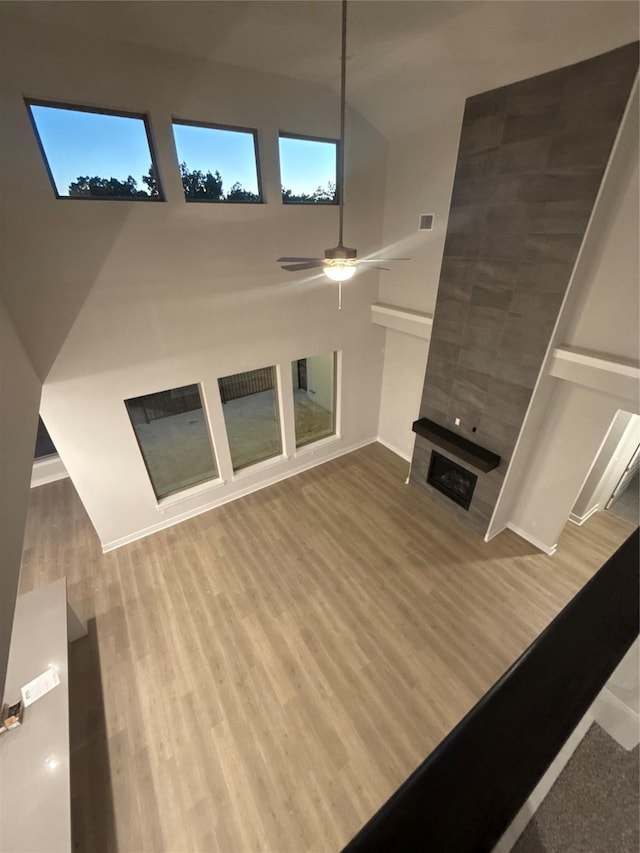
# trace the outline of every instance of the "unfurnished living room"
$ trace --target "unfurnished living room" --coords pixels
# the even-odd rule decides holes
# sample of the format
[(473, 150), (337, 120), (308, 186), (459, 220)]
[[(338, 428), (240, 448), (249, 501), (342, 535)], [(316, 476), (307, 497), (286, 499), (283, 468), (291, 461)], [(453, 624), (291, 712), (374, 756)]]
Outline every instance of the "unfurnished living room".
[(638, 850), (638, 478), (640, 390), (638, 3), (624, 0), (315, 0), (60, 2), (4, 0), (0, 3), (0, 829), (1, 853), (273, 853), (394, 851), (556, 853)]

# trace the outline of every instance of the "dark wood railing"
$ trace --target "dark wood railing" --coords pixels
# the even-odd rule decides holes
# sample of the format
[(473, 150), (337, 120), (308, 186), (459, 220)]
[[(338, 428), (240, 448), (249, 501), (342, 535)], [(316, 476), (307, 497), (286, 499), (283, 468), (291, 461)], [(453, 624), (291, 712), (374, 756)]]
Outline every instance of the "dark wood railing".
[(637, 529), (424, 762), (347, 845), (342, 853), (411, 853), (481, 853), (494, 847), (639, 633), (639, 533)]
[(223, 377), (218, 380), (221, 398), (223, 404), (230, 400), (269, 390), (275, 387), (275, 371), (273, 367), (247, 371), (239, 374)]
[(201, 409), (202, 405), (198, 385), (191, 385), (126, 400), (125, 404), (134, 424), (142, 422), (149, 423), (154, 420)]

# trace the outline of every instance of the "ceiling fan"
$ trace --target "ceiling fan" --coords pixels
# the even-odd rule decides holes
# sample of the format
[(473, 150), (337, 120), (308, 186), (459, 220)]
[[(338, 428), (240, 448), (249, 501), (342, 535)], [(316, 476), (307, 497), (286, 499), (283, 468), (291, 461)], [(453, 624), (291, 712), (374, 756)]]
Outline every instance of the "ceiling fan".
[(357, 249), (343, 245), (344, 193), (344, 168), (346, 88), (346, 41), (347, 19), (347, 0), (342, 0), (341, 53), (340, 129), (339, 152), (340, 159), (337, 178), (337, 187), (339, 206), (339, 239), (336, 247), (324, 249), (324, 258), (286, 257), (277, 258), (277, 262), (282, 264), (282, 269), (292, 272), (321, 268), (329, 279), (340, 283), (340, 298), (339, 307), (341, 307), (341, 282), (351, 279), (355, 273), (358, 265), (371, 264), (375, 269), (389, 270), (379, 264), (399, 260), (410, 260), (406, 258), (370, 258), (357, 259)]

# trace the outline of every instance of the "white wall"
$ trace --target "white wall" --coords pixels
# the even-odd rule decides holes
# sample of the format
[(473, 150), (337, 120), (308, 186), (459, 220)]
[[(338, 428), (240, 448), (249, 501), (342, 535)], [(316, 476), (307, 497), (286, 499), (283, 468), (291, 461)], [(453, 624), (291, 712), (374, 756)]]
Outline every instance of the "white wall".
[(640, 642), (637, 638), (596, 700), (593, 707), (595, 719), (621, 746), (628, 750), (634, 749), (640, 740)]
[[(14, 145), (22, 151), (25, 178), (16, 183), (6, 174), (4, 184), (12, 216), (6, 219), (8, 301), (29, 347), (44, 373), (48, 370), (52, 342), (47, 337), (48, 307), (70, 302), (76, 317), (45, 380), (41, 409), (50, 433), (104, 546), (118, 544), (370, 440), (377, 435), (384, 331), (370, 323), (370, 305), (377, 293), (378, 272), (362, 272), (344, 289), (343, 310), (337, 311), (337, 287), (322, 276), (301, 277), (281, 270), (275, 260), (281, 254), (314, 255), (337, 242), (338, 210), (333, 207), (282, 206), (279, 198), (278, 130), (336, 137), (339, 114), (336, 94), (318, 86), (122, 44), (63, 42), (17, 33), (7, 38), (12, 74), (2, 80)], [(59, 201), (53, 197), (22, 101), (24, 92), (32, 96), (150, 113), (166, 204)], [(342, 435), (327, 446), (295, 455), (291, 404), (285, 402), (285, 456), (261, 469), (232, 475), (217, 388), (217, 377), (273, 364), (281, 365), (283, 396), (291, 391), (290, 361), (302, 354), (342, 351)], [(210, 417), (224, 483), (158, 507), (122, 401), (127, 398), (199, 381)], [(171, 116), (258, 128), (265, 205), (185, 204), (170, 125)], [(365, 255), (381, 244), (386, 147), (384, 139), (356, 114), (349, 110), (346, 179), (345, 240)]]
[(624, 411), (617, 411), (606, 438), (572, 510), (571, 519), (578, 522), (597, 509), (604, 509), (606, 504), (622, 475), (640, 441), (640, 416)]
[(627, 399), (606, 395), (596, 390), (558, 380), (547, 409), (546, 419), (540, 432), (527, 475), (521, 482), (521, 491), (511, 513), (510, 525), (530, 535), (531, 541), (535, 540), (548, 549), (554, 548), (609, 429), (611, 423), (618, 410), (630, 405)]
[[(510, 523), (548, 547), (553, 547), (568, 517), (616, 411), (622, 409), (635, 413), (638, 409), (638, 399), (617, 399), (601, 392), (598, 398), (586, 394), (587, 390), (572, 392), (547, 375), (554, 347), (566, 344), (583, 348), (637, 364), (640, 347), (640, 316), (638, 310), (638, 257), (640, 252), (638, 230), (632, 227), (638, 216), (638, 187), (637, 174), (639, 151), (638, 85), (636, 81), (587, 231), (564, 305), (523, 426), (488, 533), (489, 538)], [(566, 471), (575, 491), (572, 496), (567, 486), (557, 493), (550, 488), (556, 479), (553, 469), (556, 464)], [(581, 399), (585, 417), (595, 417), (591, 422), (576, 418)], [(557, 458), (542, 446), (552, 440)], [(580, 470), (568, 472), (570, 457)], [(552, 437), (557, 433), (565, 438), (566, 446)]]
[(635, 89), (635, 121), (631, 115), (629, 121), (636, 131), (635, 147), (630, 144), (620, 154), (622, 161), (616, 175), (610, 175), (612, 194), (603, 195), (601, 213), (594, 225), (598, 232), (593, 239), (581, 273), (581, 298), (572, 313), (572, 317), (564, 336), (565, 342), (572, 346), (616, 355), (637, 362), (639, 357), (640, 317), (640, 255), (638, 251), (638, 236), (640, 232), (639, 169), (637, 105), (638, 93)]
[(384, 367), (382, 383), (380, 417), (378, 427), (379, 440), (407, 461), (411, 460), (415, 436), (412, 430), (412, 423), (418, 418), (429, 344), (429, 339), (422, 338), (390, 329), (386, 329)]
[(16, 333), (4, 304), (0, 298), (0, 700), (3, 696), (7, 661), (19, 575), (25, 522), (37, 427), (41, 385), (33, 367)]
[[(425, 109), (425, 130), (390, 143), (387, 156), (383, 241), (385, 254), (390, 257), (410, 257), (409, 261), (390, 264), (391, 271), (380, 273), (379, 301), (385, 303), (432, 314), (435, 306), (465, 98), (461, 96), (447, 105), (439, 104), (431, 110)], [(428, 353), (428, 342), (393, 330), (386, 330), (385, 357), (378, 434), (381, 442), (410, 460), (414, 439), (410, 424), (418, 415)], [(434, 228), (430, 231), (418, 231), (419, 218), (422, 213), (434, 213)]]

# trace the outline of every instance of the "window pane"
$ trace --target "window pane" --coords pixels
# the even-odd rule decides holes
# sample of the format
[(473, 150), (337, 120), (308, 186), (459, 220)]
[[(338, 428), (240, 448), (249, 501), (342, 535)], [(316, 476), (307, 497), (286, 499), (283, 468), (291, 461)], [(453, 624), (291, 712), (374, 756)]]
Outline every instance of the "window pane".
[(50, 106), (27, 102), (58, 197), (113, 198), (135, 200), (152, 199), (159, 200), (161, 196), (157, 172), (154, 165), (144, 117), (116, 115), (68, 107)]
[(335, 430), (335, 353), (302, 359), (292, 362), (296, 447), (302, 446), (334, 434)]
[(287, 203), (332, 204), (338, 201), (336, 191), (337, 157), (337, 143), (329, 140), (325, 141), (280, 135), (279, 143), (282, 202)]
[(276, 374), (274, 366), (221, 378), (218, 381), (222, 401), (227, 433), (234, 471), (241, 469), (266, 459), (280, 455), (282, 451), (276, 389)]
[(253, 131), (234, 130), (187, 123), (173, 122), (173, 129), (185, 197), (187, 201), (238, 202), (260, 203), (261, 199), (258, 179), (256, 138)]
[(191, 385), (126, 400), (125, 402), (156, 496), (160, 498), (218, 476), (199, 390), (198, 385)]

